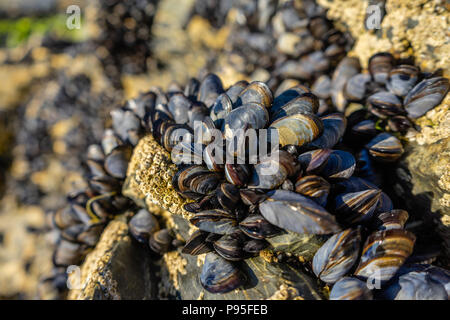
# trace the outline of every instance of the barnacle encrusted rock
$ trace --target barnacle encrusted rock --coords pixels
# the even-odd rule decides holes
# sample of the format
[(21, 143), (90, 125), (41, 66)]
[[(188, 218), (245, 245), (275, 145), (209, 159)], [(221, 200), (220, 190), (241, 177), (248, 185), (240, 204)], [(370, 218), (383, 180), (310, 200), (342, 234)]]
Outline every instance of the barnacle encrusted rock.
[(128, 232), (128, 227), (123, 215), (120, 218), (113, 221), (106, 227), (99, 242), (94, 250), (87, 256), (85, 261), (80, 268), (79, 273), (75, 267), (69, 276), (69, 281), (74, 288), (69, 291), (68, 299), (75, 299), (79, 300), (90, 299), (150, 299), (156, 296), (155, 263), (150, 257), (148, 252), (141, 246), (131, 239)]

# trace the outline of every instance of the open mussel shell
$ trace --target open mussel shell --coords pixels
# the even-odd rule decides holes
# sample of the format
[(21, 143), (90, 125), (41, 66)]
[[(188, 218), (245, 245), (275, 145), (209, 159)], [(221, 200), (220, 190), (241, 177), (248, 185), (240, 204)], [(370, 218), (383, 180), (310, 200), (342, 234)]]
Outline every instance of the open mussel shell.
[(323, 208), (313, 201), (297, 193), (283, 190), (277, 190), (268, 192), (269, 198), (263, 202), (259, 204), (259, 209), (263, 217), (272, 224), (280, 228), (302, 234), (329, 234), (339, 232), (340, 228), (336, 222), (334, 217)]
[(347, 225), (366, 222), (371, 219), (376, 209), (381, 196), (381, 190), (373, 189), (369, 189), (363, 191), (340, 194), (335, 198), (335, 212), (338, 220)]
[(140, 209), (129, 221), (129, 228), (130, 232), (136, 240), (142, 243), (147, 243), (151, 235), (159, 229), (159, 225), (158, 221), (155, 216), (151, 214), (148, 210), (144, 209)]
[(409, 91), (413, 88), (416, 83), (418, 79), (419, 73), (419, 68), (415, 66), (409, 65), (398, 65), (390, 71), (388, 81), (386, 85), (387, 89), (394, 94), (398, 96), (403, 97), (407, 95)]
[(162, 254), (168, 252), (171, 246), (173, 238), (170, 233), (171, 232), (167, 229), (162, 229), (157, 231), (152, 234), (149, 240), (149, 245), (152, 250), (157, 253)]
[(279, 233), (280, 231), (278, 228), (268, 222), (262, 215), (256, 214), (252, 214), (239, 223), (239, 227), (241, 231), (245, 233), (248, 237), (259, 240), (267, 238), (275, 235)]
[(352, 176), (356, 166), (356, 161), (352, 154), (348, 152), (340, 150), (320, 149), (302, 153), (298, 158), (298, 160), (301, 164), (306, 174), (312, 174), (319, 175), (325, 178), (338, 180), (342, 179), (346, 179)]
[(220, 209), (215, 209), (211, 210), (208, 210), (197, 213), (194, 217), (190, 219), (190, 222), (203, 231), (224, 235), (234, 233), (237, 229), (237, 223), (235, 215), (228, 211)]
[(330, 149), (334, 147), (339, 141), (343, 136), (347, 125), (347, 121), (344, 115), (340, 113), (334, 113), (321, 117), (323, 125), (323, 131), (321, 135), (316, 139), (304, 147), (310, 149)]
[(394, 57), (389, 53), (385, 52), (381, 52), (372, 56), (369, 60), (369, 71), (373, 78), (375, 82), (384, 84), (387, 82), (389, 75), (394, 63)]
[(284, 150), (280, 150), (273, 153), (269, 156), (263, 157), (258, 164), (254, 165), (253, 173), (250, 181), (248, 185), (249, 188), (269, 189), (273, 189), (279, 186), (289, 177), (295, 176), (300, 171), (300, 165), (293, 155)]
[(323, 178), (319, 176), (313, 175), (308, 175), (298, 179), (295, 184), (295, 192), (303, 195), (313, 200), (317, 203), (323, 207), (326, 205), (328, 196), (330, 191), (330, 184)]
[(418, 83), (407, 95), (404, 100), (404, 105), (409, 117), (414, 118), (420, 117), (433, 108), (441, 103), (441, 102), (448, 92), (450, 87), (450, 83), (447, 78), (439, 77), (433, 77), (435, 78), (425, 79)]
[(316, 139), (323, 131), (323, 125), (321, 120), (313, 114), (296, 114), (277, 120), (270, 125), (270, 128), (278, 129), (279, 143), (281, 146), (292, 145), (302, 146)]
[(202, 102), (209, 108), (213, 105), (216, 100), (218, 96), (224, 92), (223, 85), (221, 79), (217, 75), (213, 74), (207, 74), (201, 82), (198, 95), (198, 100)]
[(402, 229), (409, 217), (408, 212), (404, 210), (398, 209), (380, 213), (376, 215), (373, 222), (373, 226), (379, 230)]
[(317, 277), (327, 283), (334, 283), (350, 271), (350, 270), (356, 262), (359, 256), (359, 251), (361, 243), (361, 235), (359, 227), (358, 229), (348, 229), (334, 235), (326, 241), (314, 256), (312, 264), (313, 270)]
[(399, 139), (392, 135), (388, 133), (380, 133), (374, 138), (365, 146), (368, 150), (370, 155), (376, 160), (382, 162), (391, 162), (395, 161), (401, 157), (404, 151), (403, 147)]
[(367, 283), (356, 278), (349, 277), (345, 277), (335, 283), (330, 293), (329, 300), (372, 300), (373, 298), (372, 292), (368, 288)]
[(392, 229), (374, 232), (367, 239), (363, 249), (361, 259), (358, 267), (354, 275), (366, 279), (370, 278), (382, 284), (390, 280), (405, 261), (409, 257), (413, 251), (414, 245), (416, 238), (412, 233), (401, 229)]
[(195, 255), (199, 255), (205, 253), (211, 252), (213, 250), (208, 242), (205, 241), (209, 234), (209, 233), (202, 231), (198, 230), (194, 232), (186, 243), (181, 252), (186, 254)]
[(406, 114), (402, 106), (402, 103), (398, 97), (392, 93), (387, 91), (381, 91), (375, 93), (367, 98), (367, 102), (368, 110), (373, 114), (378, 117), (382, 119), (386, 119), (388, 117), (397, 115), (401, 115)]
[(205, 261), (200, 276), (200, 283), (206, 290), (212, 293), (226, 293), (238, 288), (244, 284), (246, 280), (246, 277), (234, 263), (226, 260), (215, 253), (208, 253), (205, 258)]
[(265, 83), (258, 81), (251, 82), (239, 95), (235, 105), (239, 106), (244, 105), (250, 103), (256, 103), (261, 105), (266, 108), (270, 108), (272, 104), (273, 100), (273, 95), (269, 87)]

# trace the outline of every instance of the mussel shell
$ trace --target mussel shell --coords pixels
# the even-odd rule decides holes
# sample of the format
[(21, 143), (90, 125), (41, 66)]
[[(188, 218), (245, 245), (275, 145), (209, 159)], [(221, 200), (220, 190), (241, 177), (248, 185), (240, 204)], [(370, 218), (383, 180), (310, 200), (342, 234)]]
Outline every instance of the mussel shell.
[(251, 103), (256, 103), (261, 105), (266, 108), (270, 108), (272, 104), (273, 100), (273, 95), (269, 87), (265, 83), (258, 81), (253, 81), (240, 93), (235, 105), (238, 106), (245, 105)]
[(249, 84), (247, 81), (243, 80), (237, 82), (226, 90), (226, 93), (234, 106), (238, 100), (239, 96), (241, 93)]
[(110, 129), (105, 129), (101, 144), (103, 149), (104, 154), (109, 154), (113, 149), (122, 144), (122, 143), (119, 138), (115, 135), (114, 131)]
[(392, 93), (387, 91), (382, 91), (375, 93), (367, 98), (367, 103), (369, 111), (376, 116), (382, 119), (386, 119), (388, 117), (397, 115), (401, 115), (405, 114), (402, 104), (399, 98)]
[(306, 174), (312, 174), (319, 175), (327, 179), (346, 179), (352, 176), (356, 166), (356, 161), (352, 154), (348, 152), (340, 150), (322, 149), (317, 149), (317, 150), (306, 152), (300, 155), (298, 159), (304, 169)]
[(369, 69), (370, 73), (375, 81), (379, 83), (386, 83), (388, 79), (389, 75), (394, 63), (394, 57), (389, 53), (385, 52), (381, 52), (372, 56), (369, 60)]
[(217, 199), (222, 207), (227, 210), (231, 210), (235, 209), (240, 199), (240, 195), (239, 190), (237, 187), (232, 184), (226, 183), (221, 183), (216, 193)]
[(361, 243), (361, 235), (359, 227), (358, 229), (348, 229), (334, 235), (325, 242), (315, 254), (312, 263), (314, 273), (323, 281), (327, 283), (334, 283), (350, 271), (350, 270), (357, 261)]
[(323, 207), (326, 205), (328, 196), (330, 191), (330, 184), (323, 178), (319, 176), (313, 175), (308, 175), (298, 179), (295, 184), (295, 192), (296, 192), (310, 198)]
[(221, 79), (217, 75), (213, 74), (207, 74), (201, 82), (198, 95), (198, 100), (202, 102), (209, 108), (213, 105), (216, 100), (218, 96), (224, 92), (223, 85)]
[(256, 129), (254, 130), (265, 128), (269, 121), (269, 115), (267, 109), (263, 105), (256, 103), (252, 102), (241, 106), (233, 110), (228, 114), (224, 120), (224, 133), (225, 137), (229, 140), (233, 138), (239, 130)]
[(321, 120), (313, 114), (296, 114), (277, 120), (271, 124), (270, 128), (276, 129), (278, 130), (279, 142), (281, 146), (292, 145), (301, 146), (310, 142), (317, 138), (323, 132), (323, 125)]
[(246, 185), (250, 177), (251, 173), (249, 166), (245, 164), (226, 164), (225, 167), (225, 177), (228, 182), (236, 186), (242, 186)]
[(404, 105), (409, 117), (414, 118), (420, 117), (433, 108), (441, 103), (441, 102), (446, 95), (449, 90), (450, 86), (450, 82), (447, 78), (439, 77), (433, 77), (435, 78), (425, 79), (418, 83), (407, 95), (404, 100)]
[(264, 239), (275, 235), (279, 233), (280, 231), (278, 228), (268, 222), (262, 215), (256, 214), (252, 214), (239, 223), (240, 230), (244, 232), (248, 237), (255, 239)]
[(345, 85), (349, 79), (360, 72), (361, 67), (358, 59), (351, 57), (343, 58), (336, 68), (333, 74), (332, 81), (331, 97), (334, 104), (339, 112), (343, 112), (347, 105), (347, 101), (344, 96), (344, 89)]
[(138, 116), (137, 116), (130, 110), (117, 109), (110, 112), (111, 115), (112, 123), (114, 130), (120, 138), (121, 140), (126, 142), (129, 141), (134, 145), (137, 141), (130, 136), (130, 133), (133, 132), (139, 133), (141, 129), (141, 121)]
[(265, 240), (259, 240), (253, 239), (246, 242), (242, 249), (246, 252), (252, 254), (256, 254), (261, 251), (265, 249), (271, 245)]
[(293, 115), (298, 114), (313, 114), (317, 113), (319, 106), (319, 100), (314, 94), (310, 93), (305, 93), (300, 96), (290, 101), (283, 105), (279, 108), (272, 108), (270, 111), (271, 116), (270, 119), (271, 122)]
[(178, 124), (185, 124), (189, 122), (188, 112), (192, 107), (192, 102), (186, 97), (181, 93), (175, 93), (170, 99), (168, 104), (168, 108), (173, 117), (174, 121)]
[(377, 214), (373, 222), (374, 227), (379, 230), (402, 229), (409, 217), (408, 212), (404, 210), (398, 209), (397, 209)]
[(367, 283), (360, 280), (356, 278), (349, 277), (345, 277), (335, 283), (330, 293), (329, 300), (372, 300), (373, 296), (371, 291), (368, 288)]
[(186, 254), (195, 255), (199, 255), (205, 253), (211, 252), (213, 250), (209, 244), (209, 243), (205, 241), (209, 234), (208, 233), (203, 231), (198, 230), (194, 232), (186, 243), (181, 252)]
[(148, 210), (144, 209), (140, 209), (129, 221), (129, 228), (130, 232), (136, 240), (142, 243), (147, 243), (151, 235), (159, 229), (159, 225), (158, 221), (155, 216), (151, 214)]
[[(311, 90), (307, 87), (300, 84), (298, 84), (286, 90), (281, 92), (280, 94), (275, 97), (271, 108), (271, 112), (273, 112), (280, 109), (280, 108), (296, 98), (300, 97), (306, 93), (311, 93)], [(282, 87), (281, 84), (280, 87)], [(282, 85), (284, 84), (283, 82)]]
[(400, 132), (401, 134), (405, 134), (408, 130), (409, 128), (413, 127), (413, 125), (409, 119), (407, 117), (403, 116), (393, 116), (388, 119), (388, 125), (390, 129), (391, 130), (395, 132)]
[(130, 147), (125, 145), (123, 146), (119, 146), (114, 149), (106, 156), (104, 166), (107, 173), (113, 177), (119, 179), (124, 179), (126, 176), (126, 172), (128, 167), (128, 163), (131, 157), (132, 151)]
[(281, 190), (276, 190), (268, 193), (269, 198), (263, 202), (259, 204), (259, 209), (263, 217), (272, 224), (280, 228), (302, 234), (327, 234), (339, 232), (341, 227), (335, 222), (335, 217), (330, 214), (322, 207), (317, 204), (313, 201), (299, 194), (293, 192)]
[(330, 97), (331, 93), (331, 80), (329, 76), (327, 75), (321, 75), (314, 83), (311, 88), (312, 91), (318, 98), (323, 99), (327, 99)]
[(240, 189), (240, 195), (243, 203), (247, 205), (247, 206), (256, 205), (263, 201), (268, 197), (265, 190), (251, 189)]
[(216, 252), (225, 259), (231, 261), (237, 261), (245, 259), (249, 257), (248, 253), (247, 253), (242, 249), (244, 241), (244, 237), (236, 232), (232, 234), (224, 235), (213, 243), (213, 246)]
[(366, 147), (373, 158), (378, 161), (383, 162), (391, 162), (395, 161), (400, 158), (404, 151), (403, 147), (399, 139), (392, 135), (388, 133), (380, 133), (367, 144)]
[(215, 209), (211, 210), (208, 210), (197, 213), (194, 217), (190, 219), (190, 222), (203, 231), (208, 232), (224, 235), (234, 233), (237, 229), (237, 225), (236, 217), (232, 213), (225, 210), (219, 209)]
[(367, 190), (350, 193), (346, 193), (338, 195), (335, 200), (335, 211), (338, 220), (346, 224), (351, 224), (367, 222), (371, 219), (375, 211), (381, 196), (381, 190), (373, 189), (369, 189)]
[[(76, 212), (73, 208), (73, 205), (66, 205), (66, 206), (58, 210), (53, 216), (53, 222), (55, 226), (61, 230), (73, 225), (80, 223), (81, 221)], [(81, 209), (85, 211), (85, 216), (88, 217), (88, 215), (86, 211), (83, 207), (79, 206)], [(87, 222), (89, 221), (88, 219)]]
[(169, 152), (171, 152), (175, 146), (179, 143), (183, 141), (191, 141), (193, 132), (191, 128), (184, 124), (173, 124), (167, 128), (162, 137), (162, 144), (165, 149)]
[(389, 74), (389, 78), (386, 86), (389, 91), (398, 96), (402, 97), (406, 96), (416, 83), (418, 79), (419, 72), (419, 68), (415, 66), (409, 65), (399, 65), (392, 69)]
[(149, 245), (152, 250), (157, 253), (162, 254), (163, 254), (169, 251), (173, 238), (170, 234), (170, 231), (167, 229), (162, 229), (157, 231), (152, 234), (149, 240)]
[(351, 136), (352, 140), (355, 140), (359, 145), (362, 141), (363, 142), (367, 141), (377, 135), (378, 132), (376, 128), (376, 124), (373, 120), (369, 119), (360, 122), (354, 125), (351, 129)]
[(323, 131), (321, 135), (310, 143), (305, 146), (306, 148), (311, 149), (330, 149), (334, 147), (339, 141), (343, 136), (347, 125), (347, 121), (344, 115), (340, 113), (335, 113), (320, 117), (323, 124)]
[(205, 258), (205, 260), (200, 277), (200, 283), (206, 290), (212, 293), (227, 293), (241, 286), (245, 283), (245, 277), (238, 267), (231, 262), (226, 260), (214, 253), (208, 253)]
[(79, 265), (83, 259), (87, 249), (86, 246), (79, 243), (72, 242), (67, 240), (61, 239), (57, 245), (55, 250), (53, 254), (53, 264), (56, 266), (61, 266), (65, 267), (71, 265)]
[(374, 232), (367, 239), (363, 249), (360, 263), (354, 274), (365, 279), (372, 278), (383, 283), (390, 280), (405, 261), (412, 254), (416, 237), (410, 232), (400, 229), (393, 229)]
[(344, 87), (344, 97), (350, 101), (359, 101), (363, 100), (366, 94), (367, 90), (367, 85), (371, 80), (371, 75), (359, 73), (351, 77), (347, 82)]
[(225, 92), (218, 97), (216, 101), (212, 107), (210, 112), (210, 116), (214, 123), (217, 128), (221, 128), (226, 117), (232, 110), (233, 108), (233, 104), (231, 100)]

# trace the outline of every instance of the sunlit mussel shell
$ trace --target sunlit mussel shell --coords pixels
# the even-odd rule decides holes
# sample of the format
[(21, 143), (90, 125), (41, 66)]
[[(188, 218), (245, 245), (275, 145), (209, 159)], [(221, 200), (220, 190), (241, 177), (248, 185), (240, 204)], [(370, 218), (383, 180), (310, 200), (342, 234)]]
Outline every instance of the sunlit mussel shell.
[(312, 174), (319, 175), (327, 179), (346, 179), (352, 176), (356, 166), (356, 162), (352, 154), (348, 152), (340, 150), (322, 149), (316, 149), (318, 150), (309, 151), (302, 154), (298, 157), (298, 160), (301, 164), (306, 174)]
[(412, 233), (401, 229), (393, 229), (374, 232), (367, 239), (363, 249), (361, 259), (355, 275), (365, 279), (372, 278), (382, 284), (390, 280), (405, 261), (409, 257), (413, 251), (414, 245), (416, 238)]
[(205, 121), (205, 119), (209, 118), (210, 111), (209, 110), (204, 104), (200, 102), (195, 102), (192, 106), (187, 112), (188, 120), (187, 125), (188, 123), (189, 127), (193, 128), (200, 123), (204, 121)]
[(226, 92), (225, 92), (231, 101), (233, 105), (237, 103), (239, 96), (241, 93), (249, 84), (247, 81), (243, 80), (237, 82), (227, 89)]
[(399, 229), (403, 229), (404, 226), (409, 216), (407, 211), (399, 209), (389, 211), (380, 213), (375, 216), (373, 223), (374, 228), (381, 230)]
[(418, 83), (407, 95), (404, 100), (404, 106), (407, 112), (409, 117), (413, 118), (417, 118), (422, 116), (428, 111), (440, 104), (448, 92), (450, 87), (449, 79), (442, 77), (433, 77), (435, 78), (425, 79)]
[(388, 118), (388, 123), (389, 129), (393, 131), (394, 132), (399, 132), (402, 134), (406, 134), (406, 133), (413, 125), (411, 121), (407, 118), (407, 117), (399, 115), (401, 116), (396, 116)]
[(159, 225), (158, 221), (155, 216), (145, 209), (140, 209), (130, 220), (128, 225), (130, 232), (136, 240), (142, 243), (147, 243), (151, 235), (159, 229)]
[(216, 143), (212, 143), (208, 144), (204, 150), (203, 155), (203, 160), (210, 171), (220, 172), (224, 171), (224, 165), (226, 157), (226, 150), (223, 149), (226, 145), (226, 141), (222, 140), (222, 145), (219, 141), (216, 145)]
[(353, 57), (347, 57), (342, 59), (336, 68), (333, 74), (332, 79), (331, 97), (334, 104), (339, 112), (343, 112), (348, 103), (348, 102), (344, 95), (344, 88), (349, 79), (360, 72), (361, 68), (360, 64), (358, 59)]
[(374, 94), (367, 98), (368, 110), (373, 114), (382, 119), (386, 119), (387, 117), (404, 114), (405, 112), (402, 106), (402, 103), (399, 98), (390, 92), (386, 91), (381, 91)]
[(372, 300), (373, 298), (372, 292), (368, 289), (367, 283), (356, 278), (350, 277), (345, 277), (335, 283), (330, 293), (329, 300)]
[(61, 237), (69, 241), (84, 244), (92, 248), (98, 241), (105, 226), (103, 223), (96, 223), (94, 224), (88, 224), (90, 225), (83, 224), (79, 224), (73, 225), (63, 230), (61, 234)]
[(277, 109), (274, 108), (270, 110), (271, 116), (270, 121), (273, 122), (280, 119), (293, 115), (298, 114), (313, 114), (317, 113), (319, 106), (319, 101), (315, 95), (311, 93), (306, 93), (290, 101), (284, 105)]
[(237, 107), (251, 103), (256, 103), (265, 107), (266, 108), (270, 108), (272, 104), (273, 100), (273, 95), (269, 87), (265, 83), (257, 81), (252, 82), (240, 93), (236, 102)]
[(351, 129), (351, 139), (356, 143), (360, 144), (366, 142), (377, 135), (378, 132), (375, 121), (371, 120), (372, 119), (368, 119), (360, 122), (354, 125)]
[(157, 253), (162, 254), (166, 253), (170, 250), (173, 239), (173, 238), (168, 229), (162, 229), (157, 231), (152, 234), (149, 240), (149, 245), (151, 249), (152, 250)]
[(372, 56), (369, 60), (369, 71), (373, 78), (375, 82), (385, 84), (389, 78), (389, 74), (393, 66), (394, 62), (394, 57), (389, 53), (385, 52), (381, 52)]
[(53, 254), (53, 264), (57, 267), (61, 266), (66, 267), (72, 265), (79, 265), (82, 261), (88, 249), (88, 247), (84, 244), (77, 243), (73, 242), (63, 239), (61, 239), (58, 243), (55, 250)]
[(195, 255), (199, 255), (205, 253), (207, 253), (213, 251), (211, 245), (207, 242), (205, 240), (209, 234), (209, 233), (199, 230), (198, 230), (194, 232), (186, 243), (181, 252), (186, 254)]
[(174, 120), (177, 124), (185, 124), (189, 122), (188, 112), (192, 107), (192, 101), (191, 101), (181, 93), (175, 93), (170, 99), (168, 105), (168, 109), (172, 115)]
[(193, 141), (193, 132), (191, 128), (185, 124), (171, 124), (164, 133), (162, 137), (162, 144), (165, 149), (170, 153), (174, 147), (179, 143), (183, 141)]
[(316, 79), (311, 88), (312, 93), (314, 93), (318, 98), (323, 99), (328, 99), (331, 95), (331, 80), (329, 76), (327, 75), (322, 75)]
[(273, 189), (278, 187), (285, 181), (287, 177), (293, 177), (300, 171), (300, 165), (293, 155), (283, 150), (279, 150), (271, 154), (260, 159), (259, 163), (254, 166), (253, 172), (248, 186), (249, 188), (268, 189)]
[[(274, 112), (291, 101), (305, 94), (306, 93), (311, 93), (311, 90), (307, 87), (300, 84), (297, 84), (290, 88), (285, 90), (281, 91), (281, 93), (276, 95), (273, 102), (272, 106), (270, 110), (272, 112)], [(280, 89), (283, 85), (287, 85), (285, 80), (280, 86), (279, 90), (277, 90), (277, 92), (282, 89)]]
[(112, 129), (106, 129), (104, 132), (101, 144), (103, 149), (104, 154), (108, 154), (114, 149), (120, 145), (122, 145), (121, 141), (116, 135)]
[(230, 234), (224, 235), (213, 243), (213, 246), (216, 252), (225, 259), (232, 261), (237, 261), (249, 258), (249, 254), (243, 250), (243, 246), (246, 238), (242, 232), (238, 230), (238, 231)]
[(228, 211), (220, 209), (215, 209), (211, 210), (208, 210), (197, 213), (194, 217), (190, 219), (190, 222), (203, 231), (208, 232), (224, 235), (226, 234), (230, 234), (238, 230), (237, 226), (237, 222), (236, 218), (234, 214)]
[(131, 143), (132, 145), (136, 145), (140, 137), (141, 133), (141, 121), (135, 113), (130, 110), (116, 109), (110, 112), (111, 116), (113, 128), (122, 141)]
[(93, 145), (89, 145), (86, 156), (88, 160), (99, 162), (103, 162), (105, 157), (105, 155), (101, 146), (97, 144), (91, 144)]
[(179, 170), (174, 176), (172, 180), (172, 184), (176, 191), (182, 195), (188, 198), (193, 199), (198, 199), (205, 195), (210, 193), (214, 191), (219, 184), (220, 178), (217, 174), (210, 171), (202, 166), (198, 165), (194, 165), (192, 166), (188, 166), (184, 168)]
[(264, 239), (276, 235), (281, 231), (277, 227), (269, 223), (262, 215), (256, 214), (252, 214), (239, 223), (239, 228), (249, 237), (255, 239)]
[(227, 139), (231, 139), (241, 131), (244, 131), (248, 129), (256, 129), (254, 130), (265, 128), (269, 121), (269, 114), (267, 108), (260, 104), (252, 102), (241, 106), (233, 110), (228, 114), (224, 120), (224, 134)]
[(240, 195), (239, 190), (235, 185), (227, 183), (221, 183), (216, 192), (216, 196), (218, 201), (223, 208), (227, 210), (234, 210), (238, 204), (240, 200)]
[(344, 97), (350, 101), (359, 101), (363, 100), (366, 95), (367, 91), (367, 84), (371, 81), (371, 77), (369, 74), (359, 73), (350, 78), (347, 82), (344, 87)]
[(208, 253), (205, 258), (205, 261), (200, 276), (201, 285), (208, 291), (212, 293), (226, 293), (238, 288), (245, 283), (246, 279), (240, 268), (233, 263), (221, 257), (215, 253)]
[(394, 94), (398, 96), (403, 97), (407, 95), (409, 91), (413, 88), (416, 83), (418, 79), (419, 73), (419, 68), (415, 66), (411, 65), (398, 65), (390, 71), (389, 76), (388, 82), (386, 84), (387, 89)]
[(281, 146), (292, 145), (301, 146), (310, 142), (317, 138), (323, 131), (323, 125), (321, 120), (313, 114), (296, 114), (277, 120), (270, 125), (270, 128), (276, 129), (278, 130), (279, 142)]
[(385, 192), (382, 192), (377, 207), (375, 211), (377, 214), (390, 211), (394, 209), (393, 206), (392, 200), (390, 198)]
[(86, 220), (87, 224), (89, 221), (89, 217), (85, 209), (81, 206), (74, 204), (69, 204), (58, 210), (53, 216), (53, 222), (56, 227), (62, 230), (71, 226), (82, 222), (78, 214), (78, 210), (84, 211), (83, 215), (87, 218)]
[[(186, 135), (187, 141), (183, 140), (174, 145), (171, 151), (171, 158), (172, 162), (178, 165), (183, 164), (187, 165), (198, 164), (203, 164), (203, 155), (206, 147), (203, 143), (194, 142), (190, 139), (194, 136), (192, 135)], [(174, 135), (174, 140), (176, 140), (176, 135)], [(184, 131), (181, 132), (184, 133)]]
[(222, 128), (224, 120), (232, 110), (233, 108), (233, 104), (227, 93), (222, 93), (217, 99), (211, 109), (210, 113), (210, 117), (214, 122), (216, 128)]
[(103, 177), (94, 177), (90, 179), (89, 180), (89, 186), (95, 191), (99, 193), (105, 193), (116, 192), (120, 190), (121, 186), (121, 184), (119, 180), (110, 176), (107, 176)]
[(225, 177), (228, 182), (234, 185), (239, 187), (243, 186), (247, 184), (251, 175), (251, 170), (249, 166), (245, 164), (225, 164)]
[(319, 249), (314, 256), (312, 263), (313, 270), (317, 277), (327, 283), (335, 283), (342, 277), (347, 274), (357, 261), (361, 244), (361, 237), (360, 228), (355, 229), (348, 229), (334, 235), (325, 242)]
[(126, 176), (126, 172), (128, 167), (128, 163), (130, 159), (132, 154), (132, 150), (130, 146), (126, 145), (122, 145), (117, 147), (110, 152), (106, 157), (104, 163), (104, 167), (107, 173), (111, 176), (118, 179), (124, 179)]
[(366, 145), (366, 149), (368, 149), (369, 153), (375, 160), (383, 162), (391, 162), (395, 161), (401, 157), (404, 151), (403, 147), (399, 139), (392, 135), (388, 133), (380, 133), (374, 138)]
[(312, 51), (314, 48), (315, 39), (308, 30), (301, 30), (296, 33), (289, 32), (285, 32), (281, 34), (277, 41), (277, 50), (282, 53), (283, 53), (292, 57), (298, 57)]
[(154, 109), (156, 105), (156, 101), (157, 97), (156, 93), (150, 91), (142, 93), (135, 99), (131, 99), (126, 102), (125, 108), (131, 110), (141, 121), (145, 121), (145, 117), (146, 119)]
[(375, 189), (369, 189), (367, 190), (349, 193), (339, 194), (335, 200), (335, 213), (338, 220), (339, 221), (347, 225), (357, 224), (369, 221), (372, 217), (376, 209), (381, 196), (381, 190)]
[(184, 94), (189, 100), (194, 101), (197, 99), (200, 88), (201, 83), (195, 78), (190, 78), (186, 85), (184, 89)]
[(330, 191), (330, 184), (323, 178), (319, 176), (313, 175), (308, 175), (298, 179), (295, 184), (295, 192), (303, 195), (313, 200), (320, 205), (324, 207), (326, 205), (328, 196)]
[(336, 222), (334, 217), (323, 208), (313, 201), (297, 193), (283, 190), (277, 190), (268, 192), (269, 198), (258, 205), (259, 209), (263, 217), (272, 224), (280, 228), (301, 234), (332, 234), (340, 231), (340, 227)]
[(345, 116), (341, 113), (333, 113), (320, 118), (323, 124), (324, 129), (321, 135), (316, 139), (304, 147), (310, 149), (330, 149), (336, 145), (340, 140), (343, 136), (346, 128), (347, 122)]
[(224, 92), (223, 85), (221, 79), (217, 75), (213, 74), (207, 74), (201, 82), (198, 95), (198, 100), (202, 102), (209, 108), (213, 105), (216, 100), (218, 96)]
[(448, 300), (448, 295), (444, 285), (436, 281), (426, 272), (420, 272), (412, 271), (398, 277), (400, 278), (383, 291), (383, 297), (392, 300)]

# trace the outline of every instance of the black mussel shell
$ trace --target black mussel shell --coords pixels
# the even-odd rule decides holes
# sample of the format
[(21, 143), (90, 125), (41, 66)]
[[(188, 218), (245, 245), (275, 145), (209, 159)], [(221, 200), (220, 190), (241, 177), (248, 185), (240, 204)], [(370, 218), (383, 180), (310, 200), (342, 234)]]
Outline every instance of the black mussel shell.
[(199, 255), (205, 253), (211, 252), (213, 250), (212, 249), (208, 242), (205, 241), (209, 234), (207, 232), (203, 232), (203, 231), (198, 230), (194, 232), (186, 243), (181, 252), (186, 254), (195, 255)]
[(257, 214), (254, 214), (249, 216), (239, 223), (239, 227), (248, 237), (256, 239), (264, 239), (275, 235), (279, 233), (280, 231), (278, 228), (271, 224), (261, 215)]
[(238, 288), (245, 283), (245, 276), (234, 263), (226, 260), (214, 253), (208, 253), (205, 258), (205, 260), (200, 277), (200, 283), (206, 290), (212, 293), (226, 293)]
[(159, 225), (158, 221), (155, 216), (151, 214), (147, 209), (141, 209), (130, 219), (129, 224), (129, 228), (130, 232), (136, 240), (142, 243), (147, 243), (151, 235), (159, 229)]

